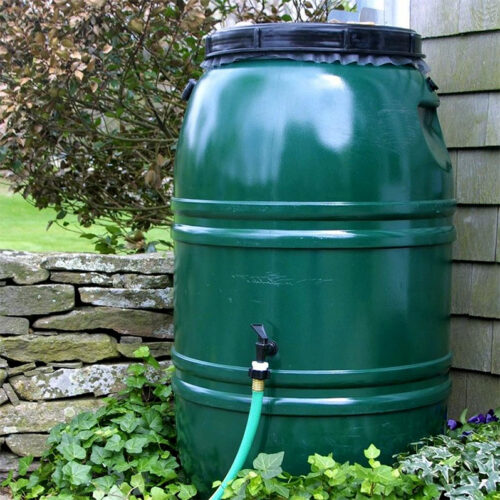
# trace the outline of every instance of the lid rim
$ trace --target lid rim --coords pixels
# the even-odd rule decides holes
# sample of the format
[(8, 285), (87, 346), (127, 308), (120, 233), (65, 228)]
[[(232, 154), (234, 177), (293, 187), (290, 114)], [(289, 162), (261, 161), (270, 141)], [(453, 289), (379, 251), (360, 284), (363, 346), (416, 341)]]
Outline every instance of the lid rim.
[(207, 36), (205, 60), (231, 54), (247, 54), (252, 57), (259, 53), (263, 55), (284, 52), (321, 52), (369, 55), (404, 56), (417, 59), (425, 57), (421, 50), (421, 36), (411, 29), (373, 25), (365, 25), (338, 23), (266, 23), (225, 28)]
[(368, 49), (338, 49), (314, 47), (306, 47), (300, 48), (294, 47), (291, 49), (288, 47), (276, 47), (264, 50), (260, 48), (256, 49), (245, 48), (241, 49), (221, 50), (217, 52), (213, 52), (205, 56), (205, 59), (209, 59), (231, 54), (247, 54), (251, 55), (258, 54), (286, 52), (304, 52), (341, 53), (348, 54), (350, 53), (364, 55), (376, 55), (399, 56), (403, 56), (416, 59), (421, 59), (427, 57), (422, 53), (408, 54), (407, 52), (401, 51), (382, 51), (378, 52)]
[(376, 30), (382, 29), (386, 31), (419, 34), (413, 29), (395, 26), (391, 26), (371, 24), (355, 23), (325, 22), (278, 22), (260, 23), (240, 25), (235, 25), (219, 29), (215, 33), (220, 33), (230, 31), (242, 30), (254, 28), (262, 28), (266, 29), (269, 27), (284, 26), (291, 27), (310, 28), (326, 27), (330, 29), (350, 27), (357, 29)]

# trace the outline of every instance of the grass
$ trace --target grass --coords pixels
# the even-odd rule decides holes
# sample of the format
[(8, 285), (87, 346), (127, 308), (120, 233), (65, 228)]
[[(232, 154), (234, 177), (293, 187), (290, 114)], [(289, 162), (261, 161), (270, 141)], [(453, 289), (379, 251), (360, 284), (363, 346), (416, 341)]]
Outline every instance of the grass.
[[(48, 221), (55, 219), (56, 211), (51, 209), (40, 210), (34, 207), (19, 194), (15, 194), (9, 191), (8, 186), (0, 181), (0, 249), (42, 252), (58, 251), (63, 252), (95, 252), (92, 242), (79, 236), (79, 234), (61, 228), (54, 224), (47, 230)], [(154, 229), (147, 233), (147, 240), (161, 239), (169, 240), (168, 230), (162, 229)], [(76, 230), (77, 222), (76, 216), (69, 216), (65, 218)], [(99, 234), (103, 233), (102, 227), (87, 228), (85, 231)]]

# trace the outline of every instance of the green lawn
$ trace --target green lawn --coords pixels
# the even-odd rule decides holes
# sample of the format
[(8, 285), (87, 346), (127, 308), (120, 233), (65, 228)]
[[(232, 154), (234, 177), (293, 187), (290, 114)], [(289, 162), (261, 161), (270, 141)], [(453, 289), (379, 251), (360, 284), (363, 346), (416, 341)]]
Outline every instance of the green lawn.
[[(39, 210), (31, 205), (20, 194), (14, 194), (8, 190), (8, 186), (0, 181), (0, 249), (19, 250), (39, 252), (59, 251), (64, 252), (94, 252), (93, 244), (89, 240), (82, 238), (78, 234), (62, 229), (54, 224), (46, 231), (47, 223), (55, 218), (56, 212), (51, 209)], [(169, 240), (168, 230), (158, 229), (147, 232), (148, 240), (155, 239), (162, 239)], [(90, 228), (85, 231), (91, 231), (99, 234), (103, 233), (103, 228)], [(69, 216), (64, 219), (71, 223), (76, 222), (76, 217)]]

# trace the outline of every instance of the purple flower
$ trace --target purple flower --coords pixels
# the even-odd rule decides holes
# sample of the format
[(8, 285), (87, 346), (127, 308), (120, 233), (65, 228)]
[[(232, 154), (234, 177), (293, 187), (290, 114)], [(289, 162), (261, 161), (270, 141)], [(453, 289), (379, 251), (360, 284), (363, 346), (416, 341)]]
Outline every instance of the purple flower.
[(497, 417), (492, 409), (490, 409), (486, 415), (486, 417), (485, 422), (488, 423), (492, 422), (496, 422), (498, 421), (498, 417)]
[(450, 430), (455, 430), (458, 426), (458, 425), (457, 421), (453, 419), (449, 419), (447, 422), (447, 425)]
[(486, 421), (486, 416), (483, 414), (479, 414), (472, 417), (467, 420), (468, 423), (476, 424), (485, 423)]

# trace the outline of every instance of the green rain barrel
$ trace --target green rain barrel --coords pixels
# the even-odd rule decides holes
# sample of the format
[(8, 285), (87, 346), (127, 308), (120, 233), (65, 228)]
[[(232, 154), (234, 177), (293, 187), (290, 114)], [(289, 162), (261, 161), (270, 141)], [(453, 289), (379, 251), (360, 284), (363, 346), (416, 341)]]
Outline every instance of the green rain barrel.
[(374, 442), (385, 461), (417, 439), (443, 430), (450, 384), (449, 324), (453, 198), (453, 174), (436, 113), (439, 102), (433, 82), (425, 76), (420, 35), (406, 29), (342, 24), (283, 24), (237, 26), (208, 36), (204, 75), (192, 91), (179, 142), (176, 157), (173, 237), (175, 241), (175, 348), (172, 355), (176, 370), (174, 385), (181, 462), (203, 494), (207, 495), (214, 480), (223, 478), (235, 455), (242, 436), (250, 404), (251, 382), (247, 373), (255, 351), (255, 334), (248, 325), (261, 322), (279, 346), (279, 355), (269, 359), (272, 374), (266, 385), (262, 419), (247, 464), (259, 453), (285, 451), (284, 468), (294, 474), (308, 471), (307, 456), (315, 452), (334, 455), (337, 460), (363, 461), (363, 450)]

